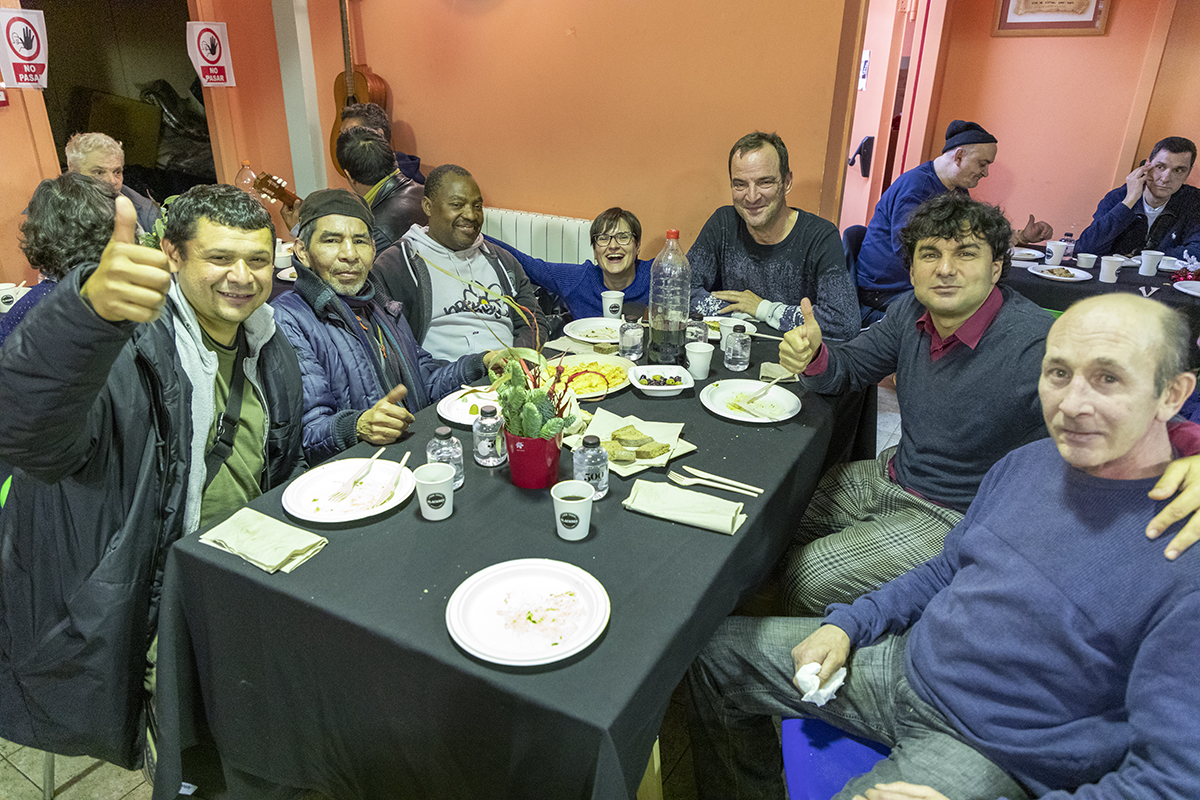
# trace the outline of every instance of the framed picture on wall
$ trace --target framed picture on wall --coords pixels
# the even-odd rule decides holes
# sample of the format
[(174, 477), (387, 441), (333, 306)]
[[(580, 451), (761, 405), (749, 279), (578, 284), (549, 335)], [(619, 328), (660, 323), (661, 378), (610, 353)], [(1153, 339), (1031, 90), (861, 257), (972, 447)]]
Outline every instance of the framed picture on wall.
[(1101, 35), (1105, 33), (1109, 8), (1114, 0), (997, 0), (992, 36), (1072, 36)]

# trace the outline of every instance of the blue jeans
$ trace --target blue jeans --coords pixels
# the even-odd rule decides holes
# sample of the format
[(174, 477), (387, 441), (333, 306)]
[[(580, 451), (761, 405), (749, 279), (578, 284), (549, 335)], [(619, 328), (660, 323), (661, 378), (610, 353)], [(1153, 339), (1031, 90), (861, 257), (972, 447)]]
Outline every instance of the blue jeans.
[(1014, 779), (961, 739), (946, 719), (914, 693), (905, 676), (905, 635), (886, 636), (874, 645), (853, 651), (848, 661), (846, 682), (823, 708), (801, 702), (801, 694), (791, 682), (795, 671), (791, 650), (823, 623), (821, 619), (729, 617), (695, 661), (687, 676), (690, 693), (689, 725), (697, 791), (701, 800), (723, 800), (785, 798), (781, 750), (772, 717), (814, 717), (861, 737), (887, 744), (893, 752), (866, 774), (853, 778), (833, 800), (848, 800), (877, 784), (901, 780), (934, 788), (953, 800), (1030, 800), (1030, 796)]

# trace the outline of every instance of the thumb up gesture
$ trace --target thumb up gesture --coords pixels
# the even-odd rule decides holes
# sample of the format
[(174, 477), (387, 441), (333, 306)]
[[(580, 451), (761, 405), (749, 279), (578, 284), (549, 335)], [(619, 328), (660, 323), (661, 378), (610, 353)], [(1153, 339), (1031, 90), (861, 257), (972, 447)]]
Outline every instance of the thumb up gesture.
[(811, 301), (807, 298), (802, 298), (800, 305), (805, 322), (785, 333), (779, 351), (781, 366), (795, 374), (801, 373), (815, 357), (820, 347), (822, 339), (821, 329), (814, 316)]
[(136, 212), (131, 200), (119, 195), (116, 200), (113, 234), (101, 257), (98, 267), (81, 286), (81, 293), (100, 317), (111, 322), (129, 321), (138, 322), (149, 322), (157, 319), (171, 284), (171, 270), (167, 256), (158, 250), (136, 244)]
[(402, 384), (397, 384), (381, 399), (369, 409), (361, 414), (356, 424), (356, 431), (359, 439), (379, 446), (395, 443), (414, 420), (411, 413), (400, 405), (407, 394), (407, 388)]

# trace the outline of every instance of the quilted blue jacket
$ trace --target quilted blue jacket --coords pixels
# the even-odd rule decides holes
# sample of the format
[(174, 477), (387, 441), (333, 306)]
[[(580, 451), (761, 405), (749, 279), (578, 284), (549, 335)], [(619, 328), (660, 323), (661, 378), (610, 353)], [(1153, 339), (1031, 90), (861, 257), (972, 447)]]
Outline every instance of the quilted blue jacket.
[[(303, 379), (303, 445), (309, 464), (314, 465), (354, 445), (358, 441), (355, 427), (359, 416), (393, 388), (377, 357), (378, 343), (370, 340), (344, 299), (313, 272), (298, 265), (296, 287), (272, 300), (276, 323), (295, 347)], [(452, 363), (436, 360), (416, 342), (399, 302), (389, 300), (382, 305), (374, 299), (372, 284), (368, 282), (359, 298), (371, 301), (372, 314), (387, 340), (389, 357), (398, 357), (401, 380), (408, 390), (403, 406), (414, 413), (485, 374), (481, 354), (469, 354)]]

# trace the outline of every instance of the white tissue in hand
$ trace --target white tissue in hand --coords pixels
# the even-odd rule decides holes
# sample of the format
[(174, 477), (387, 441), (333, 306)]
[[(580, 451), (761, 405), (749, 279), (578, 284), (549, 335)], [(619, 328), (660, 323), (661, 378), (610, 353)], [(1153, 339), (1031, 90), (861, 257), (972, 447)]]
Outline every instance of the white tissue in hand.
[(811, 662), (800, 667), (794, 678), (795, 685), (804, 692), (802, 701), (811, 703), (819, 707), (823, 705), (834, 697), (835, 693), (843, 684), (846, 673), (845, 667), (839, 668), (822, 686), (819, 682), (818, 674), (822, 665), (816, 662)]

